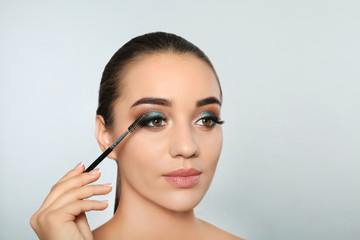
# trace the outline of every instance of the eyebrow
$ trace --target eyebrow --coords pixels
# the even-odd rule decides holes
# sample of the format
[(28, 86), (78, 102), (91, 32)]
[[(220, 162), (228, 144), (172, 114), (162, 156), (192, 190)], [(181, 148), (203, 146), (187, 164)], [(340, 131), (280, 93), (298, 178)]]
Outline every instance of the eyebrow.
[(196, 106), (200, 107), (201, 106), (212, 104), (218, 104), (220, 106), (222, 105), (220, 101), (221, 100), (216, 99), (218, 98), (212, 97), (207, 97), (209, 98), (205, 98), (198, 101), (197, 102)]
[[(172, 102), (170, 100), (162, 98), (156, 98), (146, 97), (138, 100), (133, 104), (132, 104), (131, 108), (142, 104), (151, 104), (165, 106), (171, 106), (172, 104)], [(212, 104), (218, 104), (220, 107), (221, 105), (221, 101), (214, 97), (209, 97), (197, 101), (196, 106), (198, 107), (207, 105)]]
[(131, 108), (137, 106), (137, 105), (146, 104), (151, 104), (165, 106), (172, 106), (171, 101), (168, 100), (163, 98), (155, 98), (145, 97), (147, 98), (142, 98), (136, 101), (131, 107)]

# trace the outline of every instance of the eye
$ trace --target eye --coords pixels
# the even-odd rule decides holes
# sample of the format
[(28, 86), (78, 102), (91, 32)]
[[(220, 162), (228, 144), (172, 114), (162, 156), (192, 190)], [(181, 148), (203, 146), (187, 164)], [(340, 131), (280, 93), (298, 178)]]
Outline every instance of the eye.
[(197, 125), (203, 126), (209, 128), (213, 127), (216, 124), (223, 124), (223, 121), (220, 121), (218, 117), (214, 114), (210, 112), (204, 112), (199, 115), (199, 119), (195, 122)]
[(150, 113), (146, 113), (144, 118), (141, 123), (141, 125), (144, 127), (157, 128), (163, 127), (166, 123), (166, 117), (162, 114), (158, 112), (148, 112)]
[(159, 118), (156, 118), (152, 119), (152, 120), (148, 122), (148, 125), (152, 127), (160, 127), (164, 125), (165, 123), (165, 121), (163, 119)]
[(199, 125), (205, 126), (208, 127), (212, 126), (214, 123), (212, 119), (208, 118), (203, 118), (199, 120), (198, 123), (200, 123)]

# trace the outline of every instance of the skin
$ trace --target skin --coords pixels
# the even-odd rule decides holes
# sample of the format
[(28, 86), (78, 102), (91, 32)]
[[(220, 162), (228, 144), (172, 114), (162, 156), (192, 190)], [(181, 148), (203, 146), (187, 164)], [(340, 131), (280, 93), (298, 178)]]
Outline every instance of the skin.
[[(222, 146), (222, 130), (220, 125), (215, 124), (211, 127), (206, 127), (207, 121), (201, 121), (202, 113), (211, 112), (220, 118), (220, 104), (212, 102), (199, 107), (199, 101), (208, 98), (221, 100), (219, 85), (212, 70), (205, 62), (190, 54), (163, 53), (146, 56), (128, 66), (123, 76), (123, 87), (121, 91), (121, 97), (117, 99), (113, 107), (114, 120), (111, 127), (106, 127), (101, 116), (96, 117), (96, 137), (103, 152), (113, 143), (136, 118), (150, 111), (160, 112), (168, 119), (161, 121), (158, 128), (140, 127), (126, 138), (108, 157), (117, 160), (120, 171), (122, 192), (118, 209), (111, 220), (91, 233), (88, 227), (84, 211), (105, 209), (108, 205), (103, 202), (84, 200), (77, 200), (86, 195), (106, 194), (112, 190), (109, 185), (97, 185), (90, 187), (85, 185), (98, 179), (101, 174), (96, 171), (90, 173), (82, 173), (84, 166), (78, 166), (57, 183), (40, 209), (31, 219), (31, 224), (41, 239), (67, 239), (71, 236), (78, 236), (72, 239), (122, 239), (241, 239), (195, 217), (193, 209), (202, 199), (209, 187), (215, 172)], [(201, 172), (199, 184), (188, 188), (181, 188), (166, 181), (163, 175), (179, 168), (195, 168)], [(134, 106), (134, 103), (143, 98), (160, 98), (167, 103), (163, 105), (155, 103), (142, 103)], [(63, 226), (73, 234), (66, 236)], [(85, 201), (88, 205), (87, 209), (83, 206)]]

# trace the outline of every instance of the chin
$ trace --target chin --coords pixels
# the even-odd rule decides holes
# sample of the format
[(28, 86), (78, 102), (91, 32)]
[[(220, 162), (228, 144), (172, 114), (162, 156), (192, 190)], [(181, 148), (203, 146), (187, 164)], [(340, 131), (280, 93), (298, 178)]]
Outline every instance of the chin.
[(172, 196), (166, 201), (162, 204), (163, 207), (171, 211), (176, 212), (187, 212), (193, 210), (201, 201), (205, 194), (205, 193), (194, 192), (190, 193), (189, 192), (185, 193), (178, 193), (172, 194)]
[(199, 200), (198, 202), (194, 204), (192, 203), (179, 203), (167, 204), (167, 206), (162, 206), (168, 210), (173, 211), (171, 212), (183, 213), (191, 211), (201, 202)]

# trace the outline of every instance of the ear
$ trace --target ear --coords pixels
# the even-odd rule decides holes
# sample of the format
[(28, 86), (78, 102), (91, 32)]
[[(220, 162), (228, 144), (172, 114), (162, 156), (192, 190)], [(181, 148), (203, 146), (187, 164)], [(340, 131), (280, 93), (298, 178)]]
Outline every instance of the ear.
[[(97, 115), (96, 117), (95, 134), (97, 140), (100, 147), (103, 152), (108, 148), (110, 147), (113, 141), (111, 132), (109, 128), (107, 128), (104, 120), (102, 116), (101, 115)], [(116, 154), (113, 152), (112, 152), (106, 157), (116, 160)]]

